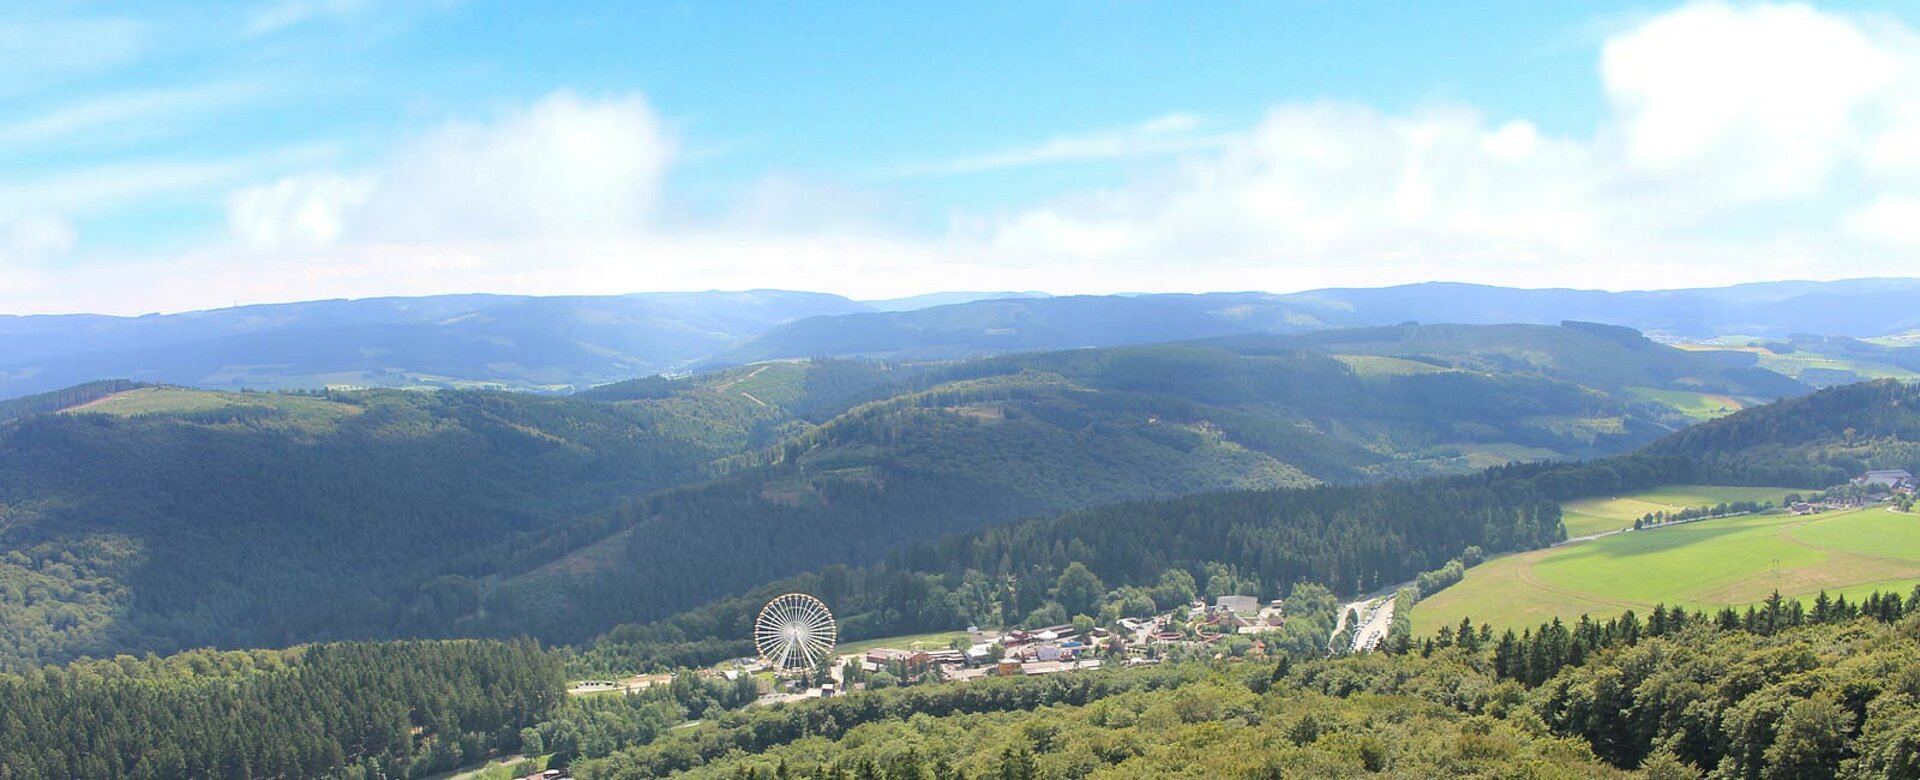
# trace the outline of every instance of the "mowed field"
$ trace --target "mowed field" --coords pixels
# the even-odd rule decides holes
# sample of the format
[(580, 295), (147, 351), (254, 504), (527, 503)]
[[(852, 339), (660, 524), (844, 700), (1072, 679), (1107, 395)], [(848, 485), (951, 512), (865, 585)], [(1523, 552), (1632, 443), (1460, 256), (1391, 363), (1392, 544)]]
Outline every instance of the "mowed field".
[(1805, 516), (1774, 514), (1742, 516), (1613, 535), (1588, 542), (1500, 557), (1469, 570), (1465, 580), (1417, 604), (1412, 616), (1417, 631), (1422, 634), (1465, 617), (1518, 629), (1558, 617), (1571, 620), (1584, 614), (1608, 618), (1630, 608), (1643, 616), (1657, 603), (1707, 610), (1758, 603), (1776, 589), (1785, 596), (1807, 598), (1823, 590), (1853, 598), (1874, 590), (1907, 592), (1920, 580), (1920, 514), (1903, 514), (1881, 507)]
[(1749, 401), (1726, 395), (1646, 387), (1629, 387), (1631, 393), (1644, 399), (1667, 405), (1697, 421), (1704, 421), (1727, 415), (1751, 405)]
[(1778, 507), (1786, 494), (1807, 491), (1785, 487), (1739, 487), (1696, 485), (1679, 485), (1665, 487), (1624, 497), (1585, 499), (1562, 504), (1562, 517), (1570, 538), (1631, 527), (1636, 519), (1655, 512), (1674, 513), (1678, 510), (1744, 501), (1771, 502)]

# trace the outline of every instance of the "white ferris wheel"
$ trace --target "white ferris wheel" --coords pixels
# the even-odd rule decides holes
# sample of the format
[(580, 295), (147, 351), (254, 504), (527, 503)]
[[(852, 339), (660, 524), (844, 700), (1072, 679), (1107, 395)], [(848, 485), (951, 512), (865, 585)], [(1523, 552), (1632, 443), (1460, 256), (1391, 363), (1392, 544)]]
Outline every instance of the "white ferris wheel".
[(780, 671), (811, 669), (830, 657), (837, 640), (837, 628), (831, 613), (823, 602), (812, 596), (800, 593), (789, 593), (774, 598), (761, 611), (756, 622), (754, 637), (757, 651), (768, 664)]

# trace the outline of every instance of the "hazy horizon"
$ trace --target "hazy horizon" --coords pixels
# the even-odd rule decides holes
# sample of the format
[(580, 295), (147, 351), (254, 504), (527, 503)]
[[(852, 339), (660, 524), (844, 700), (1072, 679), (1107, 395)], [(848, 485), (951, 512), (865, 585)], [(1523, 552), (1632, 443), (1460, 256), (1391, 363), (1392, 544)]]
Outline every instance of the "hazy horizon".
[(1678, 287), (1627, 287), (1618, 289), (1544, 286), (1540, 287), (1508, 286), (1440, 279), (1385, 285), (1361, 285), (1318, 287), (1285, 290), (1263, 289), (1203, 289), (1189, 290), (1090, 292), (1035, 290), (936, 289), (894, 296), (863, 297), (826, 290), (771, 287), (644, 290), (545, 293), (475, 290), (456, 290), (411, 294), (380, 294), (265, 300), (169, 310), (115, 311), (104, 310), (25, 312), (0, 311), (0, 316), (28, 317), (92, 315), (126, 317), (184, 314), (242, 308), (319, 302), (469, 296), (564, 298), (579, 297), (724, 294), (771, 292), (830, 295), (858, 303), (884, 303), (942, 296), (971, 296), (968, 300), (1008, 297), (1072, 297), (1235, 294), (1283, 296), (1327, 290), (1373, 290), (1430, 285), (1458, 285), (1535, 292), (1668, 293), (1780, 284), (1821, 284), (1884, 281), (1920, 281), (1920, 276), (1841, 277), (1828, 279), (1798, 278), (1765, 279), (1721, 285)]

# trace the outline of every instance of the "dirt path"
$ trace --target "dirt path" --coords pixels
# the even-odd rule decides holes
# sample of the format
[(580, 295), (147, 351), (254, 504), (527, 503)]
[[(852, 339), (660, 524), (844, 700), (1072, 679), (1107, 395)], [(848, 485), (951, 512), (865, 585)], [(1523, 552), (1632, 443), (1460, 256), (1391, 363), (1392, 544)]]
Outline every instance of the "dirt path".
[(769, 365), (761, 365), (747, 375), (735, 380), (712, 386), (715, 391), (724, 391), (738, 384), (752, 379), (770, 367)]

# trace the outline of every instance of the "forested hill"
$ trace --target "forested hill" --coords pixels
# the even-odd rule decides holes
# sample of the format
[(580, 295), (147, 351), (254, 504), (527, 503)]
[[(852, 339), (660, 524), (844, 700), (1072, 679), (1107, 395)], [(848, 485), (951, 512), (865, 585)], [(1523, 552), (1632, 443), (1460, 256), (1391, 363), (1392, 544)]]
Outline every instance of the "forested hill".
[(478, 599), (470, 583), (436, 576), (483, 574), (502, 564), (501, 556), (560, 522), (593, 512), (617, 500), (700, 478), (715, 451), (685, 438), (661, 435), (646, 410), (508, 394), (379, 392), (323, 395), (230, 394), (143, 387), (93, 401), (76, 413), (27, 417), (0, 428), (0, 665), (136, 649), (167, 649), (205, 645), (276, 646), (311, 638), (447, 633)]
[[(1275, 488), (1457, 473), (1513, 460), (1597, 457), (1630, 450), (1689, 422), (1678, 410), (1643, 398), (1640, 388), (1749, 394), (1761, 398), (1798, 387), (1782, 377), (1657, 345), (1621, 328), (1577, 326), (1411, 327), (1365, 330), (1306, 351), (1289, 339), (1260, 338), (1018, 355), (947, 365), (893, 368), (889, 398), (865, 403), (733, 461), (742, 470), (711, 484), (659, 496), (615, 516), (617, 531), (547, 566), (500, 583), (487, 610), (543, 636), (583, 641), (585, 631), (671, 612), (829, 562), (872, 561), (904, 545), (1029, 517), (1112, 503), (1214, 490)], [(786, 403), (797, 374), (811, 379), (817, 368), (771, 363), (740, 390), (774, 404)], [(664, 392), (667, 382), (638, 382), (601, 391), (608, 398)], [(857, 364), (822, 363), (852, 387)], [(1600, 358), (1612, 362), (1610, 375), (1592, 367)]]
[[(1031, 354), (949, 364), (893, 364), (826, 360), (762, 364), (681, 379), (648, 378), (610, 385), (570, 398), (471, 392), (228, 393), (106, 383), (12, 403), (19, 413), (65, 409), (0, 425), (0, 664), (27, 663), (124, 650), (270, 645), (334, 638), (535, 634), (552, 640), (581, 641), (616, 624), (665, 616), (756, 584), (834, 563), (866, 563), (913, 544), (1029, 517), (1103, 504), (1226, 489), (1286, 487), (1462, 472), (1511, 460), (1600, 456), (1629, 449), (1689, 422), (1683, 412), (1645, 393), (1714, 393), (1757, 400), (1796, 387), (1774, 375), (1652, 344), (1631, 333), (1591, 326), (1487, 328), (1423, 326), (1320, 335), (1315, 343), (1260, 339)], [(1606, 355), (1612, 373), (1598, 374), (1581, 355)]]
[(1701, 462), (1706, 478), (1755, 484), (1836, 484), (1867, 469), (1903, 468), (1920, 474), (1920, 385), (1891, 379), (1838, 387), (1744, 411), (1676, 433), (1648, 447), (1649, 453), (1682, 456)]

